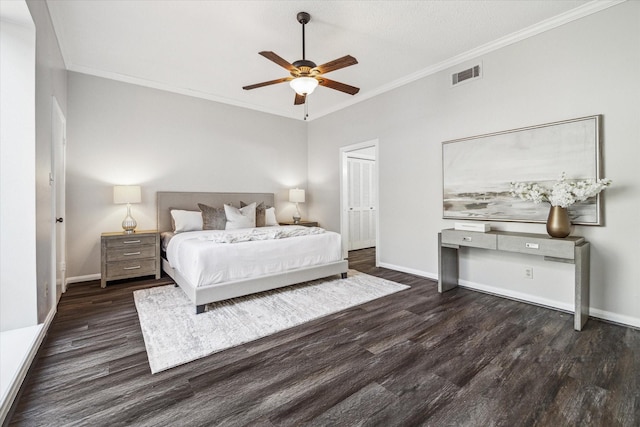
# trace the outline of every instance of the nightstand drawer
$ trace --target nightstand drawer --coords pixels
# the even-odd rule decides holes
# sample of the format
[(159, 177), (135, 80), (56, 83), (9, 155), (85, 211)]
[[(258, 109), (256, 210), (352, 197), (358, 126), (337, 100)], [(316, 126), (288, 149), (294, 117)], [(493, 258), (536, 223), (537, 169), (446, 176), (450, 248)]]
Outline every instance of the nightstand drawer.
[(155, 257), (151, 259), (145, 259), (125, 261), (111, 262), (107, 263), (106, 268), (106, 274), (109, 280), (112, 280), (120, 278), (135, 277), (149, 275), (156, 275), (156, 262)]
[(483, 233), (457, 230), (451, 230), (447, 229), (442, 231), (442, 244), (453, 244), (463, 246), (480, 248), (491, 249), (495, 250), (497, 247), (496, 235)]
[(152, 246), (156, 244), (156, 237), (152, 235), (139, 236), (131, 235), (123, 235), (125, 236), (110, 237), (106, 242), (106, 247), (110, 249), (113, 248), (128, 248), (136, 246), (146, 245), (150, 245)]
[(156, 247), (147, 245), (145, 246), (135, 246), (129, 247), (122, 249), (109, 249), (106, 254), (107, 262), (130, 260), (135, 259), (150, 258), (154, 258), (156, 253)]

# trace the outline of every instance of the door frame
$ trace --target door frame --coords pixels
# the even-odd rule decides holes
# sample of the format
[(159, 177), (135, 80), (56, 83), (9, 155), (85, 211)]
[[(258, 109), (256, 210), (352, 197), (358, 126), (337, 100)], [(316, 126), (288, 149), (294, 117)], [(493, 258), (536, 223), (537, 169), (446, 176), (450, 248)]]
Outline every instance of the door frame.
[[(52, 306), (56, 305), (61, 295), (58, 295), (58, 280), (60, 280), (61, 293), (66, 292), (66, 225), (64, 221), (65, 215), (66, 187), (66, 118), (55, 96), (52, 96), (51, 129), (51, 173), (50, 177), (52, 222), (51, 227), (51, 272), (50, 291)], [(59, 121), (62, 140), (57, 140), (54, 128), (56, 121)], [(56, 220), (58, 215), (64, 219), (59, 225)], [(61, 277), (58, 278), (58, 271), (61, 271)], [(60, 251), (58, 251), (58, 242), (60, 242)]]
[[(347, 165), (349, 170), (354, 161), (361, 162), (368, 162), (374, 168), (376, 163), (375, 155), (370, 155), (362, 154), (356, 151), (353, 152), (347, 152), (346, 159)], [(349, 206), (345, 206), (345, 214), (347, 217), (347, 223), (349, 236), (349, 240), (347, 240), (347, 251), (359, 249), (352, 249), (354, 242), (350, 241), (351, 233), (351, 222), (349, 219), (350, 213), (353, 212), (351, 207)], [(346, 200), (347, 205), (352, 187), (348, 174), (347, 175), (347, 185), (345, 188), (347, 189)], [(375, 187), (375, 182), (370, 181), (371, 189), (372, 191)], [(375, 169), (371, 173), (371, 177), (375, 179)], [(376, 195), (372, 193), (371, 197), (375, 199)], [(375, 211), (376, 206), (374, 206), (374, 215)], [(375, 245), (375, 240), (372, 244)], [(374, 205), (378, 203), (375, 201)], [(374, 216), (374, 222), (375, 220), (375, 214)]]
[(375, 139), (363, 142), (340, 147), (340, 231), (342, 238), (342, 253), (345, 260), (348, 256), (349, 228), (348, 216), (346, 210), (348, 206), (348, 196), (349, 192), (348, 185), (348, 161), (349, 153), (363, 149), (373, 147), (375, 152), (374, 177), (374, 194), (376, 206), (375, 207), (375, 237), (376, 253), (375, 266), (379, 266), (380, 243), (379, 234), (379, 211), (380, 207), (379, 190), (379, 154), (378, 139)]

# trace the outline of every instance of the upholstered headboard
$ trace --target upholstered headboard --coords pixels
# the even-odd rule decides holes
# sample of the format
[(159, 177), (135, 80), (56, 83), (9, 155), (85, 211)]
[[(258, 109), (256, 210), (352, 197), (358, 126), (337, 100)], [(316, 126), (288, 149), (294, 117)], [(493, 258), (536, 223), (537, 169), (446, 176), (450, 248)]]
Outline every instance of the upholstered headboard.
[(198, 192), (157, 192), (157, 226), (159, 232), (172, 231), (172, 224), (170, 210), (177, 209), (199, 211), (198, 203), (204, 204), (215, 207), (219, 207), (225, 204), (232, 204), (238, 208), (241, 201), (248, 204), (254, 202), (258, 203), (263, 202), (269, 206), (274, 206), (274, 194), (270, 193), (220, 193)]

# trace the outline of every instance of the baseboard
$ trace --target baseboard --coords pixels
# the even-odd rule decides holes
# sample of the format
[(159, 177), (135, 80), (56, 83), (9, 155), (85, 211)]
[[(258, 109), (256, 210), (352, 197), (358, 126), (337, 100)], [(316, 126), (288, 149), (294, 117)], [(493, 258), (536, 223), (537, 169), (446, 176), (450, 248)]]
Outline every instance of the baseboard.
[[(523, 302), (530, 303), (563, 311), (573, 313), (574, 311), (574, 305), (518, 292), (464, 280), (459, 280), (459, 286), (465, 288), (498, 296)], [(640, 318), (623, 315), (608, 311), (589, 307), (589, 316), (595, 318), (629, 327), (640, 329)], [(378, 266), (397, 271), (416, 275), (438, 281), (439, 275), (419, 270), (381, 262)]]
[(522, 302), (528, 303), (572, 313), (574, 312), (574, 304), (570, 303), (565, 303), (558, 301), (510, 290), (509, 289), (499, 288), (464, 280), (459, 280), (459, 286), (465, 288), (506, 298)]
[(48, 331), (57, 311), (57, 307), (55, 305), (50, 311), (45, 320), (33, 343), (31, 348), (24, 359), (18, 373), (9, 388), (5, 399), (0, 404), (0, 425), (4, 425), (7, 417), (17, 396), (29, 370)]
[(67, 284), (77, 283), (90, 281), (99, 280), (101, 279), (101, 275), (99, 273), (95, 274), (80, 276), (68, 277), (66, 281)]
[(640, 318), (623, 315), (603, 310), (591, 308), (589, 310), (589, 315), (592, 317), (607, 321), (625, 326), (633, 327), (640, 330)]
[(378, 266), (384, 268), (415, 275), (435, 280), (438, 281), (438, 274), (426, 272), (419, 270), (401, 266), (385, 263), (380, 262)]
[[(501, 288), (497, 288), (490, 286), (463, 280), (459, 280), (459, 286), (465, 288), (523, 302), (530, 303), (572, 313), (574, 312), (574, 304), (568, 304), (556, 301), (538, 297), (529, 294), (525, 294)], [(595, 318), (629, 327), (640, 328), (640, 318), (622, 315), (608, 311), (589, 307), (589, 317)]]

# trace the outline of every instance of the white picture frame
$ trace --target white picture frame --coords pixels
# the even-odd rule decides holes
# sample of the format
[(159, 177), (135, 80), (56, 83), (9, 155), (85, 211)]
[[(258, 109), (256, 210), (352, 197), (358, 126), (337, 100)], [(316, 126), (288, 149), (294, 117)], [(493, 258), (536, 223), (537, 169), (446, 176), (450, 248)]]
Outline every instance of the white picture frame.
[[(601, 179), (601, 115), (585, 117), (442, 142), (443, 188), (443, 219), (494, 221), (532, 222), (545, 223), (549, 210), (549, 203), (536, 204), (513, 197), (509, 194), (511, 182), (535, 182), (549, 186), (565, 173), (568, 180)], [(588, 225), (602, 225), (601, 203), (599, 195), (583, 202), (576, 203), (568, 209), (573, 224)]]

